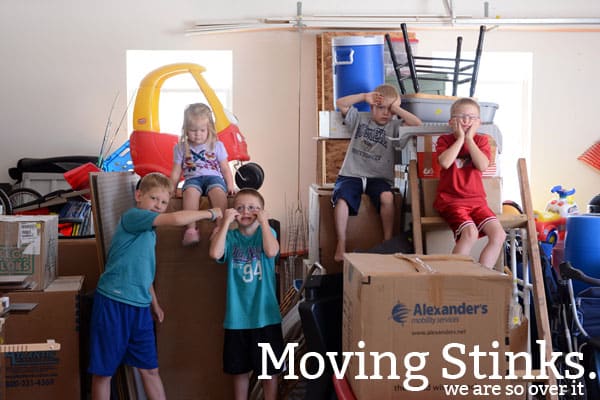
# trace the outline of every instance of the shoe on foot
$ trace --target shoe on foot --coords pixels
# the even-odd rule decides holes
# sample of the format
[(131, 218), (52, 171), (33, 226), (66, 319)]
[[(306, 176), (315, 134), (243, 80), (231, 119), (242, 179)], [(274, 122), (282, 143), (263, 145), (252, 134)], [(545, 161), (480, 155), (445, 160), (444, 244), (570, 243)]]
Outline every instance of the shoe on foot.
[(182, 242), (183, 246), (191, 246), (197, 244), (200, 240), (200, 236), (198, 230), (195, 228), (189, 228), (185, 230)]

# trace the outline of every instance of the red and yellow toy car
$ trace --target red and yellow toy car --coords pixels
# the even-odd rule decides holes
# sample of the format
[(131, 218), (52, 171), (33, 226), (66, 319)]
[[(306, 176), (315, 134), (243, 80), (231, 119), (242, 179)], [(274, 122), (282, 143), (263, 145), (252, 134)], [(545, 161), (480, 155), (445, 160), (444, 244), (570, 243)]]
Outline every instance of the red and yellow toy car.
[[(191, 74), (209, 103), (215, 117), (215, 124), (218, 138), (224, 145), (228, 153), (228, 161), (246, 161), (250, 160), (245, 139), (238, 127), (227, 114), (212, 88), (208, 84), (201, 74), (207, 69), (197, 64), (189, 63), (177, 63), (163, 66), (156, 69), (147, 74), (141, 82), (138, 89), (134, 109), (133, 124), (134, 130), (130, 137), (130, 151), (134, 170), (138, 175), (143, 176), (151, 172), (161, 172), (169, 177), (173, 161), (173, 148), (179, 139), (179, 135), (161, 133), (158, 117), (158, 111), (161, 87), (166, 80), (177, 75), (187, 73)], [(252, 187), (259, 189), (265, 174), (257, 163), (247, 163), (236, 169), (236, 184), (240, 187)]]

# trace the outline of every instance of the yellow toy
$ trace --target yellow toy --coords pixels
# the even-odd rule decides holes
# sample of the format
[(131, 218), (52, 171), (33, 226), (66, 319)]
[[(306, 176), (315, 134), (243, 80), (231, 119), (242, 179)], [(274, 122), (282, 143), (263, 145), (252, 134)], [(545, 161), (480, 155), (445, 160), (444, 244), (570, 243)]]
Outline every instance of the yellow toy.
[(578, 208), (574, 200), (575, 189), (567, 190), (563, 189), (559, 184), (551, 189), (551, 193), (556, 193), (560, 197), (557, 199), (553, 199), (547, 203), (545, 211), (534, 211), (534, 215), (536, 224), (536, 229), (538, 233), (538, 240), (551, 243), (555, 243), (559, 240), (564, 240), (566, 231), (566, 220), (569, 215), (578, 214)]
[(159, 117), (158, 109), (160, 97), (160, 90), (163, 84), (167, 79), (180, 74), (187, 73), (191, 74), (213, 110), (218, 138), (224, 145), (228, 153), (228, 161), (248, 161), (250, 158), (247, 152), (247, 144), (237, 125), (227, 115), (215, 93), (202, 76), (202, 72), (207, 71), (204, 67), (191, 63), (177, 63), (163, 66), (151, 71), (141, 82), (138, 89), (134, 108), (133, 123), (134, 129), (130, 138), (130, 149), (134, 170), (138, 175), (143, 176), (150, 172), (160, 171), (169, 177), (173, 161), (173, 148), (179, 139), (178, 135), (160, 133)]

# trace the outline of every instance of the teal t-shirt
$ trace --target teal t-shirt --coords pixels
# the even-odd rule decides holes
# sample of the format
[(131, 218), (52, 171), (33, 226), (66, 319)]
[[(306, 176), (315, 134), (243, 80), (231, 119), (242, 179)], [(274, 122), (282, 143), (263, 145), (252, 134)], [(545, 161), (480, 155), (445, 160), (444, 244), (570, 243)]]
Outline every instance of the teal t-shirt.
[[(282, 322), (276, 294), (276, 283), (274, 257), (268, 258), (263, 251), (262, 238), (262, 230), (260, 225), (252, 236), (245, 236), (237, 229), (231, 230), (227, 232), (224, 254), (218, 262), (227, 263), (228, 268), (227, 283), (226, 310), (224, 324), (224, 329), (253, 329), (275, 324)], [(275, 231), (271, 229), (274, 235)]]
[(119, 302), (141, 307), (148, 307), (151, 303), (150, 287), (154, 281), (155, 273), (155, 251), (156, 235), (153, 225), (154, 220), (159, 214), (153, 211), (136, 208), (131, 208), (122, 215), (111, 243), (104, 271), (99, 280), (96, 290), (105, 296)]

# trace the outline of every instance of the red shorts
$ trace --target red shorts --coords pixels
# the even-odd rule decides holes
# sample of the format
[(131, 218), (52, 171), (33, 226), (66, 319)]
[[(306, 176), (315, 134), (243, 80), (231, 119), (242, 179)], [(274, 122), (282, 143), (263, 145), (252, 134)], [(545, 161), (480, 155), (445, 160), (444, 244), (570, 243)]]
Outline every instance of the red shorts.
[(457, 202), (450, 204), (446, 204), (444, 208), (438, 211), (443, 219), (448, 223), (454, 234), (455, 240), (459, 238), (462, 231), (467, 225), (472, 224), (476, 225), (480, 237), (484, 236), (483, 229), (484, 225), (489, 222), (497, 219), (495, 213), (488, 207), (487, 203), (478, 203), (468, 204), (464, 202)]

